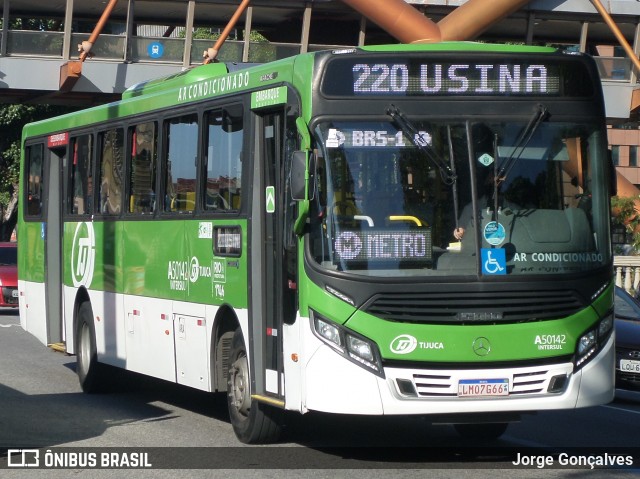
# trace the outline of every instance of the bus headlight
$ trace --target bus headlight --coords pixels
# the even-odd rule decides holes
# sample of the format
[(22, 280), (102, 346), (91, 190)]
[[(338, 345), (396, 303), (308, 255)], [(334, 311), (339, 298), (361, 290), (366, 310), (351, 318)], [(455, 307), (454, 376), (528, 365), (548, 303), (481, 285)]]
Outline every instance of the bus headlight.
[(593, 330), (588, 332), (581, 337), (578, 342), (578, 356), (583, 356), (589, 353), (596, 345), (596, 331)]
[(343, 346), (340, 331), (337, 326), (317, 317), (316, 317), (314, 322), (315, 330), (321, 338), (328, 342), (332, 343), (336, 346), (340, 348)]
[(333, 348), (338, 353), (354, 363), (370, 371), (379, 376), (384, 378), (384, 374), (378, 349), (375, 343), (360, 335), (326, 319), (314, 311), (310, 309), (310, 316), (314, 332), (316, 336)]
[(371, 344), (367, 342), (353, 336), (347, 334), (347, 348), (350, 354), (368, 361), (373, 362), (375, 361), (374, 355), (371, 348)]
[(608, 336), (608, 333), (612, 330), (614, 322), (614, 318), (613, 314), (609, 314), (599, 323), (598, 332), (598, 336), (601, 337)]
[(613, 313), (611, 312), (599, 321), (595, 327), (585, 332), (579, 339), (577, 344), (575, 362), (575, 371), (580, 369), (591, 360), (604, 345), (608, 339), (613, 329)]

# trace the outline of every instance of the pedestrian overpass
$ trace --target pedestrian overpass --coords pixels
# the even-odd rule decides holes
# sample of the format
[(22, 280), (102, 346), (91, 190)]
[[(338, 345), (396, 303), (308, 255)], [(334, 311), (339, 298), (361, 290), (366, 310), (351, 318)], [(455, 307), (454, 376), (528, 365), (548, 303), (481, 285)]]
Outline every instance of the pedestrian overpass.
[[(69, 91), (61, 91), (61, 69), (65, 63), (78, 58), (78, 45), (87, 40), (94, 26), (99, 20), (105, 5), (102, 0), (1, 0), (2, 28), (0, 35), (0, 103), (40, 103), (88, 106), (118, 99), (125, 89), (139, 82), (171, 74), (202, 63), (202, 52), (214, 44), (213, 36), (223, 28), (238, 6), (239, 0), (121, 0), (116, 5), (92, 50), (93, 57), (84, 62), (81, 76)], [(348, 46), (398, 42), (339, 0), (253, 0), (234, 31), (220, 51), (219, 60), (235, 62), (261, 62), (274, 60), (307, 51)], [(530, 3), (484, 32), (479, 39), (484, 41), (511, 42), (562, 46), (570, 50), (587, 52), (594, 55), (601, 74), (609, 123), (624, 123), (637, 120), (636, 111), (640, 105), (640, 94), (636, 72), (599, 14), (588, 0), (537, 0)], [(612, 0), (607, 2), (611, 13), (622, 33), (637, 53), (640, 48), (640, 4), (634, 0)], [(436, 0), (407, 0), (436, 22), (465, 1)]]

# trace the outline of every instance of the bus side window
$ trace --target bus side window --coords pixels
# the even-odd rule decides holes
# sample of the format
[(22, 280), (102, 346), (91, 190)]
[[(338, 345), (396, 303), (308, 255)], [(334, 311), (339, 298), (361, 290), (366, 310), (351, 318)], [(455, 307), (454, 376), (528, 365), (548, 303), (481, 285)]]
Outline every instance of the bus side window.
[(71, 186), (71, 200), (70, 205), (72, 214), (76, 214), (81, 215), (93, 213), (93, 197), (94, 193), (93, 174), (93, 138), (91, 134), (87, 134), (73, 139), (72, 144)]
[(124, 141), (123, 131), (117, 128), (100, 133), (99, 165), (98, 174), (99, 196), (99, 213), (106, 215), (116, 215), (120, 213), (121, 209)]
[(26, 190), (27, 194), (26, 201), (27, 206), (25, 210), (27, 216), (40, 216), (42, 212), (43, 172), (43, 164), (44, 144), (32, 145), (26, 149), (27, 166), (26, 185)]
[(195, 210), (196, 204), (196, 172), (198, 137), (198, 119), (197, 114), (189, 114), (168, 120), (164, 126), (166, 144), (163, 171), (166, 176), (163, 180), (165, 190), (164, 212), (191, 212)]
[(157, 146), (157, 135), (155, 123), (151, 122), (137, 125), (131, 129), (130, 142), (131, 159), (129, 209), (129, 213), (147, 214), (155, 211), (156, 187), (155, 179)]
[(204, 208), (210, 211), (239, 211), (241, 204), (241, 189), (242, 151), (244, 134), (242, 105), (233, 105), (222, 109), (214, 110), (206, 113), (205, 148), (206, 178)]

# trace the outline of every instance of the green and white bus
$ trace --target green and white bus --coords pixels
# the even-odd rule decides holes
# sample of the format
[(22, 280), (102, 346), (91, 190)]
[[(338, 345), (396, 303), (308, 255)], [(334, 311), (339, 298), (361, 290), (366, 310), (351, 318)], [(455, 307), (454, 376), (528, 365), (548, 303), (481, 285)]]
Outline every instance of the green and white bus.
[(19, 292), (21, 325), (46, 344), (60, 343), (75, 356), (82, 390), (92, 393), (105, 387), (108, 365), (208, 391), (227, 391), (232, 426), (241, 442), (254, 443), (276, 441), (286, 411), (374, 415), (431, 415), (434, 421), (446, 417), (462, 433), (498, 437), (520, 414), (609, 403), (614, 394), (613, 295), (609, 202), (615, 180), (608, 151), (602, 93), (597, 69), (590, 57), (543, 47), (458, 43), (376, 46), (304, 54), (263, 65), (208, 64), (127, 89), (121, 101), (25, 126), (19, 219)]

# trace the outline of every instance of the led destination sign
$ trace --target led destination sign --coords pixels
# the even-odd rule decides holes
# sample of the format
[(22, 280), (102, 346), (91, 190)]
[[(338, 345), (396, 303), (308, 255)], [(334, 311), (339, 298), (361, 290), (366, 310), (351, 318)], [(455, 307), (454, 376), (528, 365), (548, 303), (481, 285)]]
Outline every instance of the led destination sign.
[(544, 65), (496, 64), (421, 64), (417, 77), (411, 74), (407, 64), (372, 64), (360, 63), (353, 66), (353, 94), (422, 94), (426, 95), (451, 94), (495, 95), (514, 94), (557, 94), (560, 90), (557, 76)]
[(409, 260), (425, 262), (431, 262), (432, 254), (431, 232), (429, 228), (421, 231), (380, 231), (376, 232), (344, 231), (339, 234), (334, 242), (334, 250), (336, 254), (336, 259), (340, 261), (368, 261)]
[(408, 58), (410, 59), (382, 57), (368, 58), (338, 58), (329, 63), (324, 77), (323, 92), (330, 96), (509, 96), (557, 96), (563, 93), (572, 96), (586, 96), (591, 94), (586, 80), (589, 76), (583, 63), (571, 62), (515, 61), (511, 59), (475, 59), (461, 58), (456, 61), (441, 59)]

